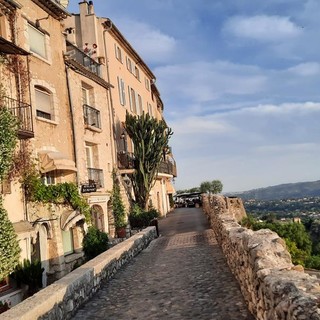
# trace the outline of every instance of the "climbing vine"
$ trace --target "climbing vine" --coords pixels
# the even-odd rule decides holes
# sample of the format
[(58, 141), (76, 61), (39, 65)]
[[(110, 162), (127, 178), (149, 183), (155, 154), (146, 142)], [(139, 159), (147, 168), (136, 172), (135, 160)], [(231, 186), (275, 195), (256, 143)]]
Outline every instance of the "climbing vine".
[[(19, 244), (12, 223), (9, 219), (7, 211), (4, 209), (2, 195), (0, 197), (0, 280), (1, 280), (8, 276), (14, 269), (19, 262), (20, 250)], [(17, 143), (17, 132), (18, 124), (15, 118), (7, 108), (1, 104), (2, 99), (0, 99), (0, 184), (5, 179), (11, 166), (14, 153)], [(2, 97), (1, 92), (0, 93), (0, 97)]]
[(74, 183), (71, 182), (59, 183), (55, 185), (45, 185), (37, 174), (33, 173), (25, 176), (23, 183), (24, 188), (26, 197), (28, 201), (45, 204), (70, 207), (74, 210), (80, 211), (86, 218), (86, 222), (90, 224), (91, 222), (90, 206), (88, 204), (85, 198), (81, 196), (77, 187)]

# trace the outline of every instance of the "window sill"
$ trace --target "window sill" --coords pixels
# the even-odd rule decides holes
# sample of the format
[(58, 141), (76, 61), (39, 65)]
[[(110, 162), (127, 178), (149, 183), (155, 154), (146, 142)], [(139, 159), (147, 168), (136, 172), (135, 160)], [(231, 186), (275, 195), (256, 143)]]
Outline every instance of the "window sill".
[(84, 256), (84, 252), (83, 251), (79, 252), (77, 252), (78, 250), (75, 251), (75, 252), (65, 255), (65, 262), (68, 263), (72, 262), (83, 257)]
[(51, 66), (52, 64), (52, 63), (49, 59), (45, 58), (34, 52), (30, 51), (32, 57), (34, 57), (42, 61)]
[(36, 116), (36, 120), (37, 120), (48, 123), (54, 125), (58, 125), (58, 122), (44, 118)]
[(85, 128), (91, 131), (97, 132), (100, 133), (102, 132), (102, 129), (92, 126), (88, 125), (85, 125)]

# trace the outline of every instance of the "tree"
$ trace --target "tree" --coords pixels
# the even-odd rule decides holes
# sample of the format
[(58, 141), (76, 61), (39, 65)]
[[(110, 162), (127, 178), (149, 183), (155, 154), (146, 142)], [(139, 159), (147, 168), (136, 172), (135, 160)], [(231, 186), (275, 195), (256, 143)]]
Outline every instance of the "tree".
[(130, 115), (127, 111), (125, 126), (126, 130), (134, 145), (134, 155), (135, 159), (134, 164), (135, 171), (130, 177), (135, 197), (135, 202), (143, 209), (147, 209), (148, 204), (149, 194), (156, 180), (155, 179), (159, 169), (160, 164), (166, 149), (168, 148), (168, 142), (172, 134), (171, 129), (167, 127), (165, 121), (161, 120), (159, 121), (148, 114), (143, 113), (141, 116), (136, 116)]
[(220, 180), (214, 180), (212, 181), (205, 181), (200, 184), (200, 192), (205, 193), (212, 193), (214, 194), (221, 193), (223, 188), (223, 185)]
[[(7, 211), (4, 208), (2, 198), (0, 195), (0, 281), (9, 275), (19, 263), (20, 247), (12, 224), (8, 217)], [(11, 166), (17, 141), (17, 132), (18, 124), (16, 118), (12, 115), (8, 109), (0, 105), (0, 184), (6, 176)]]

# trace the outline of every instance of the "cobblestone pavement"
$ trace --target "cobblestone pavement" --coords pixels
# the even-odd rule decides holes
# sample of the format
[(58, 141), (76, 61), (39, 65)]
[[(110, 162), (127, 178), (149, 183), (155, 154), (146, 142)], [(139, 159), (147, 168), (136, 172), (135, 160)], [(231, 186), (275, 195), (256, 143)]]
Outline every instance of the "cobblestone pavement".
[(131, 262), (119, 271), (113, 279), (103, 285), (99, 292), (78, 311), (74, 318), (78, 320), (89, 319), (176, 319), (251, 320), (255, 319), (248, 312), (237, 283), (227, 266), (223, 255), (216, 241), (212, 230), (208, 229), (207, 223), (201, 209), (191, 208), (181, 208), (170, 214), (166, 218), (159, 221), (160, 237), (153, 242)]

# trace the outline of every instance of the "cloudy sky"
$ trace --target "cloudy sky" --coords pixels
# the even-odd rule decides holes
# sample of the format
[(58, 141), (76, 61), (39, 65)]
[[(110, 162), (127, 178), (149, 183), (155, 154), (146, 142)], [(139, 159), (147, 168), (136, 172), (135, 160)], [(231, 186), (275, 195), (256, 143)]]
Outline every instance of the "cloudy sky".
[[(176, 189), (191, 188), (206, 180), (221, 179), (225, 191), (241, 191), (283, 183), (320, 180), (320, 40), (320, 0), (271, 0), (265, 1), (235, 0), (94, 0), (95, 13), (112, 20), (155, 73), (158, 87), (165, 105), (165, 116), (174, 133), (171, 142), (178, 168), (178, 177), (175, 182)], [(78, 0), (70, 0), (69, 11), (78, 13)]]

